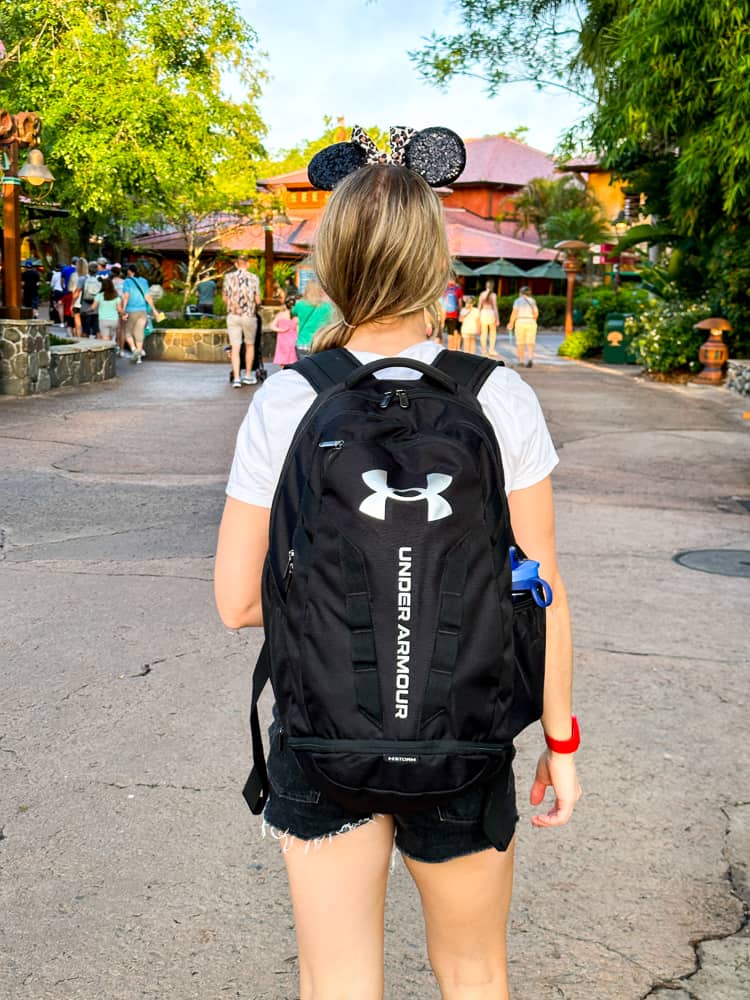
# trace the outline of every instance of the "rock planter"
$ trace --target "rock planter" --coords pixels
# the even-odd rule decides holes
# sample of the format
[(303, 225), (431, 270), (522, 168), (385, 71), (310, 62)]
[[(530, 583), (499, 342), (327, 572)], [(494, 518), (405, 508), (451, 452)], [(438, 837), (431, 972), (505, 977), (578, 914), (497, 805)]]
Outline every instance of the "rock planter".
[(50, 387), (49, 364), (49, 322), (42, 320), (5, 320), (0, 320), (0, 393), (18, 396), (25, 396), (47, 391)]
[(72, 386), (101, 381), (116, 377), (116, 346), (108, 341), (90, 340), (76, 340), (64, 345), (53, 345), (50, 349), (49, 375), (52, 388)]
[(727, 367), (727, 374), (725, 384), (726, 387), (742, 395), (750, 396), (750, 359), (741, 359), (735, 360), (729, 359)]
[[(148, 360), (204, 362), (227, 362), (225, 348), (229, 345), (226, 329), (187, 328), (157, 328), (144, 340), (144, 349)], [(262, 344), (264, 359), (269, 360), (273, 357), (275, 346), (275, 333), (264, 330)]]

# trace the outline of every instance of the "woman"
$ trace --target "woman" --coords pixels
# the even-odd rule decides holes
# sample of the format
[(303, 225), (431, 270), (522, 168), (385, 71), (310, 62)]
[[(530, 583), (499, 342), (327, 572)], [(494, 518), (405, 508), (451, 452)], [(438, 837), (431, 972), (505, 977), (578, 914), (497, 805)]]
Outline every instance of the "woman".
[(74, 335), (79, 338), (84, 336), (81, 317), (83, 287), (88, 276), (89, 270), (88, 263), (85, 258), (77, 258), (75, 274), (71, 277), (69, 286), (72, 292), (71, 305), (71, 312), (73, 320), (74, 331)]
[(327, 301), (318, 281), (313, 279), (307, 282), (301, 299), (297, 300), (292, 310), (292, 316), (298, 318), (299, 326), (296, 347), (298, 356), (302, 357), (309, 353), (315, 336), (320, 329), (330, 322), (333, 312), (331, 304)]
[(102, 290), (96, 295), (93, 308), (98, 313), (100, 337), (105, 340), (116, 341), (121, 314), (121, 299), (116, 290), (112, 277), (103, 279), (102, 284)]
[(123, 286), (122, 299), (122, 312), (126, 321), (125, 334), (125, 340), (131, 351), (131, 361), (136, 364), (141, 364), (143, 355), (143, 343), (148, 317), (148, 309), (155, 313), (156, 309), (146, 280), (139, 276), (137, 265), (132, 263), (127, 265), (127, 276)]
[[(383, 997), (383, 927), (386, 886), (394, 837), (422, 898), (430, 960), (445, 1000), (509, 1000), (504, 931), (512, 892), (513, 843), (503, 852), (492, 847), (482, 831), (481, 806), (463, 794), (447, 809), (406, 817), (385, 815), (349, 816), (310, 786), (290, 751), (279, 748), (275, 739), (268, 762), (273, 785), (264, 818), (282, 842), (297, 930), (302, 1000), (341, 997), (375, 1000)], [(342, 317), (317, 336), (314, 351), (345, 345), (361, 363), (396, 355), (431, 363), (441, 351), (440, 345), (426, 339), (426, 310), (432, 314), (450, 278), (450, 259), (440, 200), (420, 176), (403, 166), (375, 164), (358, 168), (335, 186), (317, 233), (315, 265), (320, 282)], [(571, 639), (567, 599), (557, 566), (550, 472), (557, 460), (535, 395), (514, 371), (498, 367), (477, 396), (500, 443), (514, 537), (527, 554), (541, 562), (541, 572), (554, 588), (555, 600), (548, 613), (548, 641), (543, 722), (547, 737), (567, 741), (571, 736)], [(231, 628), (262, 625), (261, 572), (267, 548), (272, 497), (291, 438), (315, 395), (299, 372), (287, 369), (273, 375), (256, 395), (239, 433), (217, 550), (215, 584), (217, 605), (224, 623)], [(541, 753), (530, 801), (539, 806), (549, 785), (554, 789), (555, 805), (531, 821), (538, 828), (567, 823), (580, 792), (572, 754)], [(511, 785), (503, 808), (515, 816), (515, 798)], [(405, 378), (419, 375), (401, 368)]]
[(508, 322), (508, 332), (515, 335), (519, 365), (532, 368), (537, 330), (537, 323), (539, 312), (536, 302), (532, 296), (530, 287), (524, 285), (520, 290), (519, 297), (514, 301), (511, 315)]
[(487, 280), (483, 292), (479, 295), (478, 306), (480, 313), (480, 346), (482, 355), (498, 356), (495, 350), (496, 333), (499, 322), (497, 299), (494, 289), (494, 284), (493, 280)]

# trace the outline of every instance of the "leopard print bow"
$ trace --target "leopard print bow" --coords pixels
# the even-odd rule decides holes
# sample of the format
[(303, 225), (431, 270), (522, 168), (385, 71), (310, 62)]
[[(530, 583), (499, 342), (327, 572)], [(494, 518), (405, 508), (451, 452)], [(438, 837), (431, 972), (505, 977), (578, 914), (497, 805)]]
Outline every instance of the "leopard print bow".
[(352, 127), (351, 141), (365, 150), (367, 163), (374, 163), (404, 165), (406, 145), (415, 134), (417, 130), (404, 126), (391, 126), (389, 130), (389, 136), (391, 152), (387, 153), (380, 151), (363, 127), (356, 125)]

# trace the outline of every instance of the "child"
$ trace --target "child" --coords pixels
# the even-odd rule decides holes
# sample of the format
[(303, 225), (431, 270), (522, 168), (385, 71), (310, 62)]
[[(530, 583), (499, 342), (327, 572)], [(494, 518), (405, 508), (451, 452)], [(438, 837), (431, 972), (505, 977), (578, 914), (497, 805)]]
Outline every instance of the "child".
[(464, 305), (460, 312), (461, 328), (462, 349), (468, 353), (476, 353), (476, 337), (480, 332), (480, 311), (474, 303), (473, 295), (464, 297)]
[(297, 362), (297, 355), (295, 347), (298, 331), (298, 318), (291, 315), (291, 311), (295, 304), (296, 300), (294, 296), (288, 296), (285, 300), (284, 308), (275, 316), (271, 324), (271, 330), (277, 333), (276, 345), (273, 362), (283, 366)]

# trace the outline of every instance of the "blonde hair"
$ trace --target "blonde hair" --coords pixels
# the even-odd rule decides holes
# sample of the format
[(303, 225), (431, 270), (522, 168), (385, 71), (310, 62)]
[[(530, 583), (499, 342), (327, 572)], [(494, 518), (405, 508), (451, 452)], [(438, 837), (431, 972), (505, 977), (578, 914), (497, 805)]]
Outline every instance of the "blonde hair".
[(337, 185), (325, 208), (317, 234), (313, 262), (320, 284), (338, 310), (339, 318), (321, 330), (314, 339), (313, 352), (343, 346), (349, 341), (355, 328), (363, 324), (428, 310), (435, 330), (440, 325), (438, 304), (450, 277), (451, 265), (442, 206), (437, 196), (421, 176), (403, 166), (372, 164), (356, 170)]
[(310, 279), (306, 284), (302, 296), (303, 300), (312, 305), (316, 306), (322, 303), (324, 299), (323, 291), (318, 281), (314, 279)]

